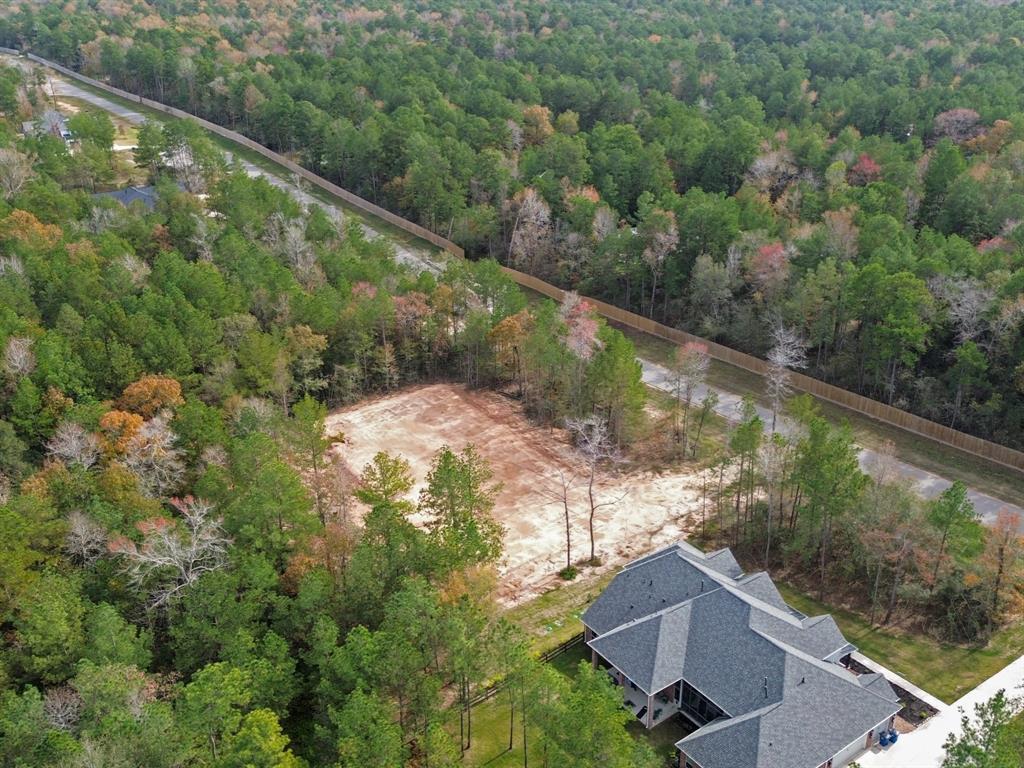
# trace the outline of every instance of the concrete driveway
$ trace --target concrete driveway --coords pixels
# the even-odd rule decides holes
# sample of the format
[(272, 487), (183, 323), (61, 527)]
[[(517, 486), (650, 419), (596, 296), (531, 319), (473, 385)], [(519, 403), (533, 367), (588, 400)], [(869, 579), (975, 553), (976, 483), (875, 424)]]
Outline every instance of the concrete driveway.
[(901, 735), (896, 744), (886, 748), (876, 747), (856, 761), (864, 768), (940, 768), (945, 755), (943, 745), (950, 734), (962, 734), (961, 717), (964, 713), (973, 718), (975, 704), (985, 702), (1002, 689), (1009, 696), (1021, 696), (1024, 683), (1024, 658), (1022, 656), (926, 722), (912, 733)]

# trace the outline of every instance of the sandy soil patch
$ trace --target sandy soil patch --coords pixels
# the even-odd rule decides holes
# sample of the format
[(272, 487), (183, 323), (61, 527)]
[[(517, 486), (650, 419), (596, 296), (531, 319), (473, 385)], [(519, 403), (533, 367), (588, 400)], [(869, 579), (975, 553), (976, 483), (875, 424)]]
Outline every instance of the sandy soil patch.
[[(558, 578), (557, 571), (565, 565), (564, 517), (560, 499), (559, 471), (579, 478), (570, 498), (573, 561), (589, 558), (585, 470), (562, 431), (538, 427), (525, 418), (518, 404), (494, 392), (468, 390), (460, 385), (441, 384), (417, 387), (331, 413), (327, 420), (327, 434), (344, 438), (332, 448), (354, 476), (381, 450), (404, 456), (411, 464), (417, 483), (411, 498), (416, 499), (435, 453), (445, 444), (458, 451), (471, 442), (490, 463), (496, 478), (502, 485), (494, 514), (506, 528), (505, 557), (500, 564), (501, 580), (499, 599), (510, 605), (545, 591)], [(599, 483), (599, 501), (614, 499), (627, 492), (621, 501), (598, 511), (595, 526), (600, 569), (608, 569), (685, 536), (693, 527), (700, 505), (700, 482), (693, 472), (622, 472)]]
[[(116, 115), (108, 114), (115, 126), (115, 138), (111, 149), (115, 152), (123, 152), (134, 150), (137, 144), (136, 135), (136, 127)], [(79, 113), (83, 107), (83, 102), (69, 97), (57, 97), (56, 102), (57, 109), (64, 115), (69, 117)]]

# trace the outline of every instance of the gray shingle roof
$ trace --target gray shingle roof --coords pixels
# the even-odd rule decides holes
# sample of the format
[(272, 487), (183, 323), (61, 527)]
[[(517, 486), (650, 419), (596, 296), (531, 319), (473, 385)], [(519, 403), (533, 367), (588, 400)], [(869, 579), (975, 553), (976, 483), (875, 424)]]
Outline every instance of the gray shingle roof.
[(136, 201), (140, 202), (151, 211), (155, 208), (158, 197), (157, 187), (153, 186), (141, 187), (129, 186), (120, 189), (107, 192), (96, 193), (92, 195), (92, 199), (97, 199), (108, 198), (116, 201), (127, 207)]
[(614, 580), (583, 616), (584, 623), (597, 634), (588, 644), (648, 694), (655, 694), (684, 678), (729, 715), (701, 728), (678, 745), (705, 768), (790, 768), (817, 767), (901, 708), (891, 687), (881, 676), (861, 679), (829, 660), (850, 647), (830, 616), (807, 617), (787, 605), (766, 573), (743, 576), (728, 549), (705, 555), (687, 544), (676, 545), (629, 564)]
[[(678, 746), (704, 768), (732, 768), (768, 766), (772, 768), (815, 768), (863, 736), (868, 730), (885, 721), (899, 709), (899, 704), (863, 689), (851, 674), (848, 680), (825, 667), (834, 665), (811, 663), (797, 655), (786, 654), (785, 697), (775, 705), (754, 712), (758, 727), (752, 728), (749, 717), (735, 727), (731, 725), (736, 719), (718, 720), (715, 729), (703, 728), (679, 742)], [(745, 762), (736, 762), (733, 753), (745, 755)]]

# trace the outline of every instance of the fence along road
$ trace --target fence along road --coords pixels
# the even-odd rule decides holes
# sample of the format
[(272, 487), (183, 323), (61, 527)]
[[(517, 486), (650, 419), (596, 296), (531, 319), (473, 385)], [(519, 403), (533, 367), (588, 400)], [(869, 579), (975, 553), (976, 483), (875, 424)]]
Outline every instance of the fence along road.
[[(791, 381), (796, 389), (890, 425), (1024, 473), (1024, 453), (953, 429), (902, 410), (793, 371)], [(174, 117), (194, 120), (213, 133), (254, 151), (297, 176), (338, 197), (357, 209), (377, 217), (458, 257), (464, 257), (463, 248), (417, 224), (408, 221), (316, 175), (292, 161), (238, 133), (184, 111), (118, 89), (30, 53), (28, 59), (93, 87)], [(680, 344), (696, 341), (707, 346), (709, 354), (715, 359), (760, 375), (766, 373), (767, 365), (765, 361), (725, 346), (670, 327), (602, 301), (587, 298), (602, 316), (643, 332)], [(505, 267), (505, 272), (517, 283), (556, 300), (561, 300), (565, 291), (530, 275)], [(947, 481), (912, 467), (915, 471), (915, 483), (933, 490)], [(994, 514), (990, 504), (985, 503), (984, 515)], [(0, 48), (0, 52), (19, 55), (18, 51)], [(1011, 506), (992, 499), (999, 506)]]

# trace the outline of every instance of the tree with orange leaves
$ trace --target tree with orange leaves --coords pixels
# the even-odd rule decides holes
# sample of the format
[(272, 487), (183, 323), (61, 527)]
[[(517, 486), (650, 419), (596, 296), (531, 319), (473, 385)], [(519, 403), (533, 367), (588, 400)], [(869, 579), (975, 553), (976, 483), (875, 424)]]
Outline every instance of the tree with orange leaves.
[(117, 455), (124, 453), (130, 441), (142, 426), (144, 422), (142, 416), (131, 412), (119, 410), (111, 410), (104, 414), (99, 421), (99, 425), (104, 445), (105, 452)]
[(150, 375), (142, 378), (126, 387), (119, 401), (120, 409), (140, 415), (144, 420), (152, 417), (162, 409), (182, 404), (181, 389), (180, 383), (173, 378), (156, 375)]
[(14, 211), (0, 221), (0, 242), (11, 241), (22, 243), (32, 248), (43, 249), (54, 247), (60, 240), (62, 233), (61, 229), (54, 225), (42, 223), (34, 214), (19, 209)]
[(1024, 551), (1024, 538), (1021, 534), (1021, 513), (1004, 508), (999, 511), (995, 524), (990, 529), (981, 563), (990, 592), (990, 610), (989, 615), (990, 629), (1006, 607), (1007, 600), (1006, 587), (1011, 584), (1016, 584), (1020, 573)]
[(505, 318), (494, 327), (488, 334), (488, 341), (493, 345), (499, 364), (511, 372), (512, 379), (517, 385), (520, 397), (523, 389), (521, 353), (522, 346), (532, 327), (533, 319), (528, 310), (523, 310)]

